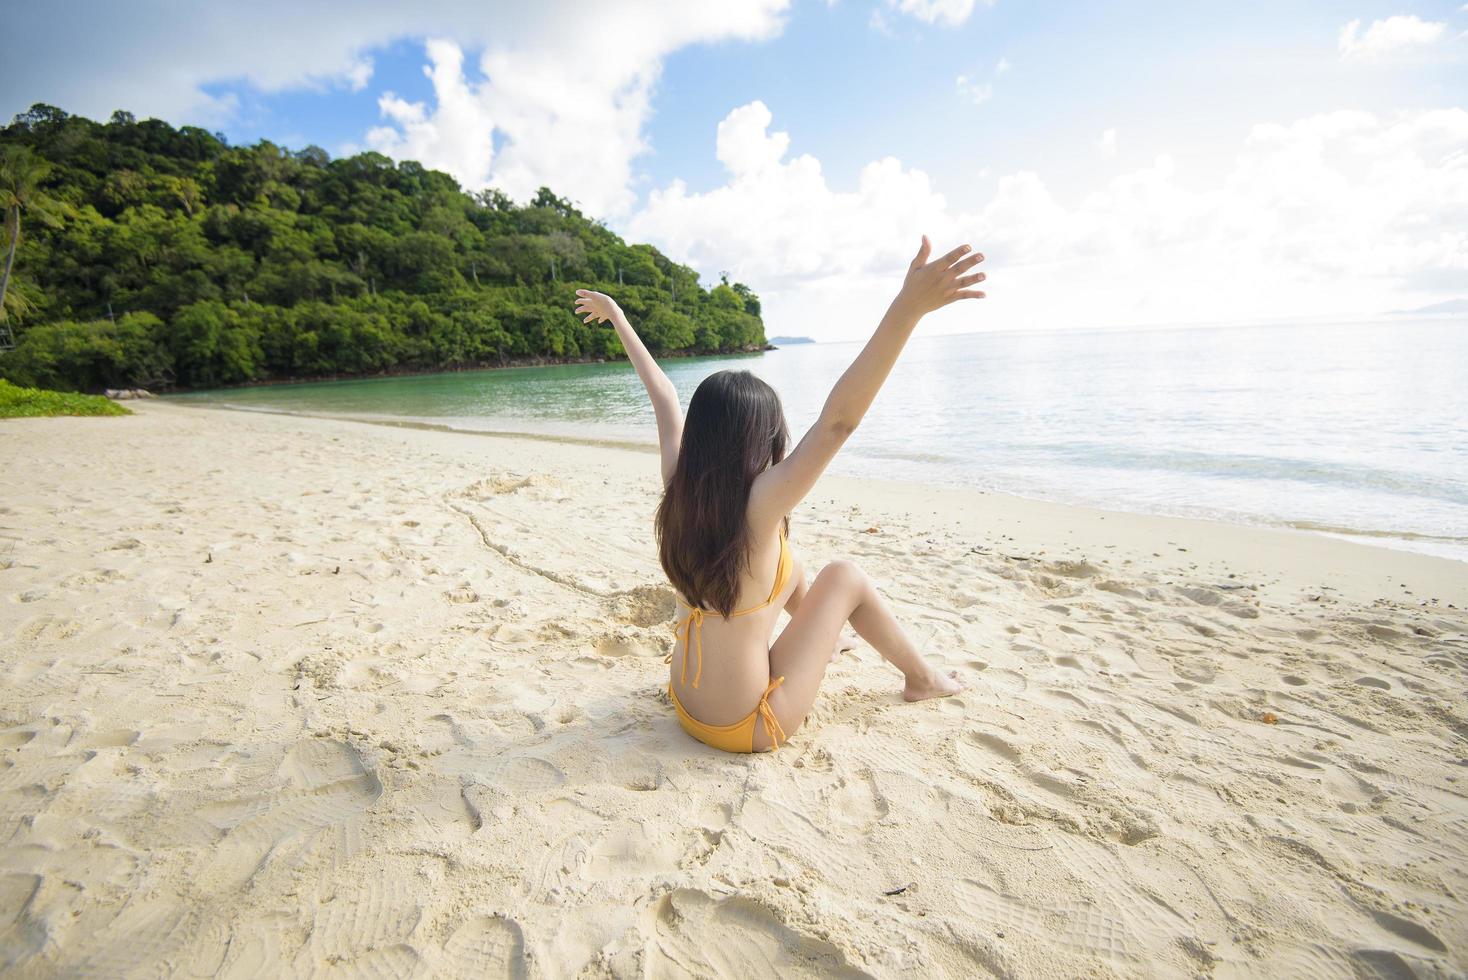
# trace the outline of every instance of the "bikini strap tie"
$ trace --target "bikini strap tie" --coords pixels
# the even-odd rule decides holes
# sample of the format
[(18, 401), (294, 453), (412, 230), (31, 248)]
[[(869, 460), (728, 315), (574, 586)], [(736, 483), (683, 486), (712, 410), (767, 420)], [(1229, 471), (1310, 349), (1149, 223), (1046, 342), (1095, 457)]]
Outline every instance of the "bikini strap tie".
[(768, 701), (769, 695), (786, 679), (783, 675), (770, 682), (757, 705), (757, 712), (764, 722), (772, 743), (772, 749), (778, 748), (783, 741), (787, 741), (786, 736)]
[(697, 654), (697, 664), (692, 687), (698, 688), (701, 675), (703, 658), (701, 645), (702, 625), (704, 618), (704, 611), (697, 607), (690, 607), (688, 616), (674, 627), (675, 640), (682, 640), (684, 647), (680, 676), (680, 684), (687, 686), (687, 662), (690, 648), (696, 646)]

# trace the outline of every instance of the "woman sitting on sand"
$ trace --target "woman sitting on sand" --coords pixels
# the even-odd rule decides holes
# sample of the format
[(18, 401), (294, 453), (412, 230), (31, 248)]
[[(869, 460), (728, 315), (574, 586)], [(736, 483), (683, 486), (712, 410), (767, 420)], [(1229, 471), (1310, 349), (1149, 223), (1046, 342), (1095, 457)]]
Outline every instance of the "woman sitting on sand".
[[(974, 286), (986, 275), (968, 272), (984, 258), (963, 244), (932, 263), (926, 235), (899, 292), (868, 343), (833, 388), (819, 417), (787, 458), (788, 431), (779, 398), (768, 384), (746, 371), (722, 371), (705, 378), (692, 396), (685, 421), (675, 390), (610, 296), (579, 289), (576, 312), (587, 322), (611, 321), (649, 394), (658, 424), (664, 494), (655, 519), (661, 563), (677, 592), (680, 606), (669, 691), (683, 729), (708, 745), (733, 753), (777, 748), (806, 718), (847, 622), (905, 676), (904, 697), (909, 701), (952, 695), (963, 688), (955, 673), (941, 674), (915, 648), (868, 576), (857, 565), (841, 559), (826, 565), (807, 588), (802, 563), (792, 555), (786, 537), (789, 512), (806, 496), (865, 414), (921, 317), (956, 300), (984, 297)], [(782, 607), (792, 619), (772, 645), (771, 636)]]

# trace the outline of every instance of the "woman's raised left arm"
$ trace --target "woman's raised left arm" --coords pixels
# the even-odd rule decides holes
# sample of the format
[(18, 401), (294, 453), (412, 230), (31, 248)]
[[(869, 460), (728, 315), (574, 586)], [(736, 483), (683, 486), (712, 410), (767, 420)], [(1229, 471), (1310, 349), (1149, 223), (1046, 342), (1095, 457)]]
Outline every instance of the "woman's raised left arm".
[(605, 294), (580, 288), (577, 292), (576, 314), (583, 317), (584, 322), (611, 322), (633, 366), (646, 389), (653, 407), (658, 427), (662, 477), (665, 485), (671, 478), (677, 463), (683, 425), (683, 416), (676, 390), (647, 349), (616, 302)]

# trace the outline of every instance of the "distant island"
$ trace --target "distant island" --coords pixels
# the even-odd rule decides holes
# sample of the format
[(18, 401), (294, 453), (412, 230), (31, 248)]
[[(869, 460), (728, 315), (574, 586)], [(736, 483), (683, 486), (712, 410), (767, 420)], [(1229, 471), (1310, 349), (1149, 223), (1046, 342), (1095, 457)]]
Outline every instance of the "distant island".
[(816, 343), (811, 338), (800, 336), (777, 336), (768, 339), (771, 345), (780, 346), (806, 344)]
[(679, 354), (761, 350), (766, 344), (758, 295), (739, 281), (703, 288), (696, 270), (672, 261), (648, 244), (630, 244), (546, 187), (524, 205), (493, 188), (468, 194), (449, 175), (372, 152), (334, 160), (317, 146), (292, 151), (264, 140), (249, 147), (231, 147), (222, 136), (118, 111), (104, 125), (39, 103), (0, 130), (0, 187), (12, 190), (0, 255), (6, 274), (0, 289), (0, 376), (22, 386), (67, 390), (196, 388), (269, 381), (615, 358), (623, 352), (612, 329), (584, 323), (573, 314), (575, 289), (592, 288), (614, 295), (654, 352)]

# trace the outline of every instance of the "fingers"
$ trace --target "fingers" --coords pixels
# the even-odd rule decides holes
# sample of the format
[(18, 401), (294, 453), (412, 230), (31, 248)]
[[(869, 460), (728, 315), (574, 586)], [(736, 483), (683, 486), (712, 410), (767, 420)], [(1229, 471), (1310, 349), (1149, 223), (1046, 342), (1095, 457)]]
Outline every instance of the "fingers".
[(983, 281), (987, 278), (986, 273), (981, 272), (960, 277), (954, 283), (955, 287), (961, 289), (965, 287), (971, 286)]
[(983, 253), (974, 253), (955, 264), (950, 271), (959, 274), (963, 273), (977, 264), (985, 260)]
[(928, 236), (924, 234), (922, 237), (920, 247), (915, 257), (910, 265), (910, 270), (915, 270), (926, 264), (931, 251), (931, 244)]
[(944, 305), (964, 299), (980, 299), (985, 298), (986, 294), (982, 291), (970, 289), (957, 291), (945, 300)]
[(952, 265), (972, 249), (969, 245), (965, 244), (957, 247), (942, 257), (936, 264), (945, 269)]

